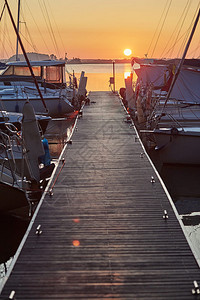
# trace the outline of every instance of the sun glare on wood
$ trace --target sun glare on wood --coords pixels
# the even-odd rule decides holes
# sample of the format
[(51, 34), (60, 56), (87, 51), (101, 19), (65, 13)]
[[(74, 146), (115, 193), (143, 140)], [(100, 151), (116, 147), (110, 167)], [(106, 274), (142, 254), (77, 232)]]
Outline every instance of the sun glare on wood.
[(124, 51), (124, 55), (129, 56), (133, 53), (132, 52), (131, 49), (125, 49)]
[(73, 219), (74, 223), (79, 223), (80, 221), (80, 219), (79, 218), (75, 218)]
[(75, 240), (71, 243), (73, 243), (73, 246), (77, 247), (80, 246), (80, 241), (76, 240)]

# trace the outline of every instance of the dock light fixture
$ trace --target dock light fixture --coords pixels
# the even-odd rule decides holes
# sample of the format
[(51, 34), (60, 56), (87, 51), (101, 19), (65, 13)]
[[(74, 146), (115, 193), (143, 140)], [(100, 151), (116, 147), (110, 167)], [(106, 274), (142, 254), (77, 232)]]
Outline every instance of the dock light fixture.
[(74, 240), (72, 243), (74, 247), (79, 247), (80, 245), (80, 241), (78, 240)]
[(83, 113), (81, 109), (78, 113), (79, 118), (81, 118), (83, 115)]
[(167, 220), (168, 218), (167, 210), (164, 210), (164, 212), (163, 219)]
[(192, 294), (194, 294), (199, 295), (200, 293), (199, 285), (198, 284), (196, 280), (194, 282), (193, 280), (194, 288), (192, 290)]
[(49, 196), (52, 197), (53, 196), (53, 192), (51, 188), (49, 191)]
[(36, 234), (37, 235), (41, 235), (42, 234), (42, 230), (39, 229), (41, 229), (41, 225), (38, 225), (36, 229), (35, 235)]

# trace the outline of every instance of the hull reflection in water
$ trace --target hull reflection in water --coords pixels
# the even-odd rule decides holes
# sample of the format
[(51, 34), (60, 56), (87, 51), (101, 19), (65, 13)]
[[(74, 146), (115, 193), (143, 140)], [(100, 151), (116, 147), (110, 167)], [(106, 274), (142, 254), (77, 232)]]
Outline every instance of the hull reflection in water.
[(71, 134), (73, 130), (74, 124), (77, 117), (78, 112), (77, 110), (74, 114), (67, 118), (55, 118), (50, 121), (45, 134), (46, 139), (48, 140), (51, 157), (54, 159), (57, 159), (62, 151), (64, 146), (71, 135)]
[(29, 222), (12, 216), (4, 215), (1, 214), (0, 221), (0, 235), (1, 239), (0, 248), (0, 266), (1, 278), (4, 276), (8, 267), (6, 263), (10, 258), (14, 256), (19, 245), (24, 235), (27, 228)]
[(185, 128), (184, 130), (180, 129), (175, 129), (175, 130), (168, 128), (163, 128), (155, 129), (153, 132), (157, 146), (156, 147), (157, 154), (160, 158), (163, 163), (176, 164), (200, 164), (200, 157), (199, 153), (200, 145), (200, 127), (196, 128), (188, 128), (190, 129)]
[(187, 165), (175, 165), (165, 164), (161, 169), (160, 173), (163, 180), (173, 200), (180, 215), (187, 214), (200, 211), (200, 184), (199, 186), (200, 178), (200, 165), (195, 166)]
[(174, 202), (178, 212), (181, 217), (184, 227), (185, 232), (193, 252), (197, 261), (200, 262), (200, 205), (200, 165), (181, 165), (167, 164), (162, 166), (160, 170), (160, 174)]

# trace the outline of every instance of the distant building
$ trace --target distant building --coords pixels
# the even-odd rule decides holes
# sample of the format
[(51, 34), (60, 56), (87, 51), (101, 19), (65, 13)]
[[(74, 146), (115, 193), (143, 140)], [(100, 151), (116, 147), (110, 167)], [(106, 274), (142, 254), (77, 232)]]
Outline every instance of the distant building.
[(72, 57), (74, 58), (69, 60), (69, 58), (67, 62), (69, 64), (81, 64), (82, 62), (80, 58), (76, 58)]

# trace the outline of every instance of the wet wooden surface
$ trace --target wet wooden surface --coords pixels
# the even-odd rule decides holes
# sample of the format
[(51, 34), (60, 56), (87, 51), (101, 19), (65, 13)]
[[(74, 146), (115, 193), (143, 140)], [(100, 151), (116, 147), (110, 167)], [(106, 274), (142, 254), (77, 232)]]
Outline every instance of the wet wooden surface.
[[(142, 148), (136, 137), (134, 129), (125, 122), (126, 116), (118, 97), (108, 92), (91, 92), (90, 97), (92, 104), (84, 107), (83, 118), (78, 120), (77, 128), (73, 136), (72, 145), (68, 145), (63, 155), (66, 161), (53, 190), (53, 197), (46, 195), (37, 217), (10, 277), (4, 288), (0, 299), (7, 297), (13, 289), (16, 293), (16, 299), (130, 299), (196, 299), (192, 294), (193, 280), (200, 282), (199, 269), (184, 236), (178, 221), (158, 179), (145, 155), (141, 156)], [(37, 225), (41, 224), (42, 233), (39, 237), (35, 233)], [(163, 219), (163, 210), (167, 210), (169, 217), (167, 221)], [(57, 176), (61, 166), (61, 161), (55, 175)], [(155, 179), (155, 183), (150, 182), (153, 175)]]

